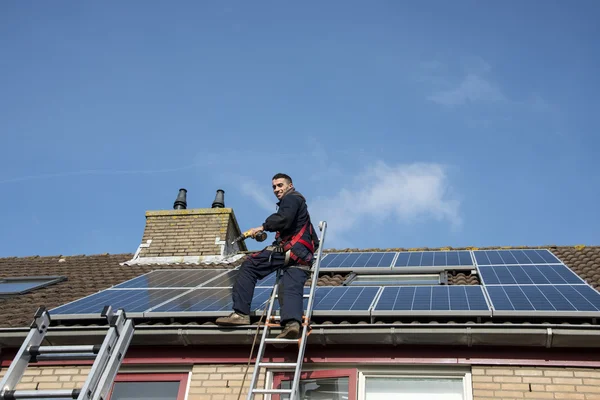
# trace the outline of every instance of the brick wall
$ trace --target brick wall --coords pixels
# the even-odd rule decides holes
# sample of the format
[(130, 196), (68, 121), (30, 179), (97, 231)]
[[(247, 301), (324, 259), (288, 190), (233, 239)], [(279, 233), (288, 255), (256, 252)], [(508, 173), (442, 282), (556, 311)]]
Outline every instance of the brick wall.
[[(188, 400), (237, 400), (246, 365), (196, 365), (193, 368)], [(241, 398), (245, 399), (253, 373), (253, 366), (251, 366), (244, 382), (244, 390)], [(264, 373), (259, 374), (259, 387), (264, 387)], [(261, 394), (254, 397), (258, 400), (262, 399)]]
[(600, 370), (588, 368), (529, 367), (506, 367), (484, 366), (472, 368), (473, 394), (473, 400), (510, 399), (563, 399), (600, 400)]
[[(237, 400), (239, 391), (244, 377), (245, 365), (238, 365), (197, 365), (193, 367), (188, 400)], [(76, 389), (82, 387), (90, 371), (90, 367), (71, 366), (67, 367), (30, 367), (25, 372), (15, 390)], [(244, 390), (241, 398), (245, 399), (253, 372), (253, 366), (251, 366), (244, 382)], [(260, 373), (259, 378), (259, 387), (264, 387), (264, 373)], [(8, 368), (4, 367), (0, 373), (0, 380)], [(256, 396), (256, 400), (261, 400), (263, 396)]]
[(231, 208), (211, 208), (209, 209), (171, 210), (163, 211), (146, 211), (146, 224), (143, 236), (142, 243), (152, 240), (150, 246), (141, 250), (139, 257), (205, 256), (210, 255), (220, 255), (222, 246), (214, 242), (218, 236), (220, 241), (225, 241), (225, 254), (231, 254), (241, 250), (246, 250), (245, 244), (242, 242), (233, 246), (229, 243), (241, 233)]
[[(88, 376), (91, 367), (80, 367), (76, 366), (60, 367), (55, 366), (51, 367), (28, 367), (15, 390), (40, 390), (63, 389), (74, 389), (81, 388)], [(4, 367), (0, 373), (0, 380), (2, 378), (9, 367)]]

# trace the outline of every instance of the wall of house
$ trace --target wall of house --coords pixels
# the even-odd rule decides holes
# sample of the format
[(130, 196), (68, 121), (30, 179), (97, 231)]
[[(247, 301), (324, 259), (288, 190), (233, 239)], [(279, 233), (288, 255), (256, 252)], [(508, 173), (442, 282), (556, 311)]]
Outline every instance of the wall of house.
[(472, 367), (473, 400), (508, 399), (563, 399), (600, 400), (600, 370), (591, 368), (527, 367), (485, 366)]
[[(63, 389), (74, 389), (82, 387), (90, 371), (90, 367), (86, 366), (65, 366), (33, 367), (29, 366), (26, 370), (20, 382), (15, 390), (40, 390)], [(8, 368), (4, 366), (0, 372), (0, 380), (4, 375)]]
[[(473, 366), (472, 371), (473, 400), (524, 399), (563, 399), (600, 400), (600, 369), (588, 368), (484, 366)], [(188, 400), (237, 400), (240, 386), (244, 378), (245, 364), (193, 365), (189, 389)], [(51, 366), (47, 367), (28, 367), (16, 390), (72, 389), (81, 387), (91, 368), (87, 366)], [(242, 398), (245, 398), (253, 370), (251, 366), (246, 377)], [(0, 372), (0, 380), (8, 368), (4, 367)], [(259, 379), (264, 386), (264, 374), (260, 374)], [(257, 400), (262, 398), (258, 395)]]
[[(244, 378), (244, 373), (247, 365), (216, 364), (212, 365), (193, 365), (191, 379), (189, 387), (188, 400), (237, 400), (240, 387)], [(90, 371), (90, 367), (74, 366), (61, 367), (57, 366), (41, 367), (29, 366), (15, 390), (39, 390), (62, 389), (74, 389), (82, 387)], [(247, 394), (254, 367), (250, 366), (245, 380), (242, 398)], [(259, 376), (259, 383), (264, 387), (265, 376), (263, 372)], [(0, 372), (0, 379), (3, 377), (8, 367), (4, 367)], [(261, 400), (263, 395), (257, 395), (256, 399)]]
[[(246, 369), (246, 365), (220, 364), (222, 365), (195, 365), (193, 368), (188, 400), (237, 400), (241, 384), (244, 378), (244, 373)], [(251, 366), (246, 377), (244, 387), (242, 398), (245, 399), (253, 373), (253, 366)], [(259, 381), (264, 388), (264, 373), (259, 374)], [(262, 396), (256, 396), (257, 400), (262, 399)]]

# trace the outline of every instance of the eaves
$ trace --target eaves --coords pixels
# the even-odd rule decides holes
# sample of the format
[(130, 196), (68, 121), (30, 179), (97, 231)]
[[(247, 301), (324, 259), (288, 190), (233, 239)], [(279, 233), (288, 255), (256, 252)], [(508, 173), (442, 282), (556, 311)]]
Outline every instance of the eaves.
[[(578, 325), (522, 324), (518, 325), (494, 324), (410, 325), (376, 324), (348, 325), (313, 325), (311, 333), (308, 338), (308, 343), (323, 346), (345, 345), (434, 346), (449, 346), (484, 347), (495, 346), (553, 348), (600, 348), (600, 326)], [(211, 326), (181, 325), (167, 326), (137, 326), (131, 346), (184, 346), (207, 345), (213, 346), (252, 345), (256, 335), (256, 327), (243, 327), (222, 329)], [(106, 333), (106, 327), (60, 327), (50, 328), (46, 336), (47, 344), (56, 345), (68, 345), (101, 343)], [(19, 348), (29, 332), (29, 328), (0, 328), (0, 348)]]

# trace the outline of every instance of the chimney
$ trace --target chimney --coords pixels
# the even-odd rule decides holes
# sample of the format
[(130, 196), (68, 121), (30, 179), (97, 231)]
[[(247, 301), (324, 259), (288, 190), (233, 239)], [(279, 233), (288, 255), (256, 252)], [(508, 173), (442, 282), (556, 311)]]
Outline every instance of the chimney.
[(224, 192), (222, 189), (218, 189), (216, 195), (215, 199), (212, 204), (212, 208), (224, 208)]
[(187, 190), (183, 188), (179, 190), (179, 193), (174, 203), (173, 209), (177, 210), (182, 209), (186, 209), (187, 207), (186, 196)]
[(196, 262), (206, 256), (226, 256), (248, 250), (244, 241), (231, 245), (232, 241), (241, 234), (233, 209), (224, 207), (224, 191), (219, 188), (211, 208), (193, 208), (187, 209), (186, 189), (181, 188), (173, 205), (173, 210), (146, 211), (146, 223), (141, 244), (136, 257), (142, 261), (155, 262), (159, 263)]

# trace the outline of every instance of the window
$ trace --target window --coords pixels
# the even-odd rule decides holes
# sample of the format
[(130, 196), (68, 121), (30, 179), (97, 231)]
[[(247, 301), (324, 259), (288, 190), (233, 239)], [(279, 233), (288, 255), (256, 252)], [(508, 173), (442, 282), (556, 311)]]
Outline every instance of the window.
[[(357, 369), (340, 369), (338, 370), (310, 371), (302, 373), (299, 390), (300, 392), (299, 400), (356, 400)], [(290, 389), (293, 378), (293, 373), (278, 373), (274, 375), (273, 383), (273, 387), (281, 389)], [(289, 400), (289, 395), (272, 395), (273, 400)]]
[(189, 374), (187, 373), (167, 373), (163, 374), (155, 373), (137, 373), (135, 374), (121, 374), (117, 375), (109, 398), (111, 400), (139, 400), (143, 399), (152, 400), (181, 400), (185, 399)]
[(34, 276), (32, 277), (14, 277), (0, 278), (0, 296), (4, 296), (24, 294), (33, 290), (41, 288), (66, 280), (66, 277), (62, 276)]
[(442, 273), (443, 274), (422, 274), (410, 275), (398, 274), (390, 275), (392, 274), (382, 275), (355, 275), (349, 278), (349, 280), (345, 283), (350, 286), (366, 286), (373, 285), (377, 286), (384, 285), (382, 286), (417, 285), (438, 285), (442, 283), (447, 283), (447, 280), (445, 280), (446, 274)]
[(465, 371), (410, 371), (393, 371), (389, 369), (385, 371), (361, 371), (359, 381), (360, 391), (359, 400), (393, 400), (397, 399), (408, 400), (471, 400), (471, 384), (470, 373)]
[[(444, 368), (409, 366), (362, 366), (358, 368), (308, 371), (302, 374), (300, 384), (300, 395), (298, 400), (472, 400), (471, 387), (471, 376), (469, 368)], [(273, 388), (280, 389), (290, 389), (294, 373), (287, 373), (279, 372), (272, 375)], [(272, 395), (272, 400), (289, 400), (289, 395)]]

